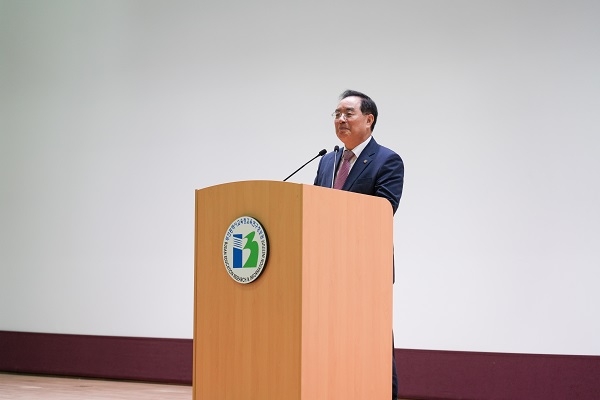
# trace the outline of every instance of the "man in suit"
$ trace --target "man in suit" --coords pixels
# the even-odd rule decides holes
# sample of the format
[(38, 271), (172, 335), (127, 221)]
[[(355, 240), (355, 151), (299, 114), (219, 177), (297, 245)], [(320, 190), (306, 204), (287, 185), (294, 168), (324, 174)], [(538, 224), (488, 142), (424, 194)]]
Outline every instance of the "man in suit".
[[(321, 158), (314, 183), (316, 185), (387, 198), (395, 214), (402, 194), (404, 173), (404, 166), (401, 157), (393, 151), (377, 143), (372, 135), (378, 116), (376, 104), (370, 97), (360, 92), (347, 90), (340, 95), (340, 100), (336, 109), (333, 114), (336, 135), (344, 145), (342, 156), (338, 156), (335, 152), (329, 153)], [(395, 360), (393, 356), (392, 361), (392, 399), (396, 399), (398, 394), (398, 383)], [(392, 357), (394, 347), (392, 338)]]

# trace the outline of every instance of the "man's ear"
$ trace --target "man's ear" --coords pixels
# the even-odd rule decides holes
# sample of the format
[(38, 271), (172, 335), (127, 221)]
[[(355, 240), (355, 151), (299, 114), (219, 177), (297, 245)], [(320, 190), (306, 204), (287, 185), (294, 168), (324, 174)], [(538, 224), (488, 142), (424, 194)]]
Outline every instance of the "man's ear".
[(370, 129), (372, 130), (373, 120), (374, 122), (374, 115), (372, 114), (368, 114), (367, 117), (367, 123)]

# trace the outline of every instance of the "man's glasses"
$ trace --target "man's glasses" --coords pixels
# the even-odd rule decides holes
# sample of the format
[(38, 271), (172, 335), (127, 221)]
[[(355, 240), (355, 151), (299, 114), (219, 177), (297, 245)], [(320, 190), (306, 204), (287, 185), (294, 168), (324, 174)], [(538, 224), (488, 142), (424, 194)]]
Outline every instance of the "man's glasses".
[(334, 111), (331, 115), (336, 120), (342, 119), (343, 118), (347, 120), (352, 119), (355, 115), (356, 117), (356, 113), (351, 111), (343, 112), (338, 111)]

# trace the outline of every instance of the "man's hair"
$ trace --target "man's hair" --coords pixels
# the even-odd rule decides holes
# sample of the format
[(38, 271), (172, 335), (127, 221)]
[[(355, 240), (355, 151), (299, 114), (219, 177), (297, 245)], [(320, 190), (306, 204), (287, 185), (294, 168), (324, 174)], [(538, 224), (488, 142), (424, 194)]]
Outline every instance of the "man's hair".
[(339, 99), (341, 100), (348, 97), (356, 96), (361, 98), (361, 112), (365, 115), (371, 114), (375, 117), (371, 126), (371, 132), (373, 131), (377, 120), (378, 114), (377, 107), (375, 103), (370, 97), (363, 93), (357, 91), (351, 90), (346, 90), (340, 95)]

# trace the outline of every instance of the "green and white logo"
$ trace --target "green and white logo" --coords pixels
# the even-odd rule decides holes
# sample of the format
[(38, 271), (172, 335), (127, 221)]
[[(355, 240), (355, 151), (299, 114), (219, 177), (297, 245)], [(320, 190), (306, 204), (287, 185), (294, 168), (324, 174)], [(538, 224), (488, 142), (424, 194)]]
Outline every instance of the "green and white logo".
[(268, 251), (267, 238), (266, 234), (262, 226), (256, 219), (247, 216), (243, 216), (238, 218), (230, 225), (225, 234), (223, 244), (223, 258), (226, 269), (228, 273), (235, 281), (245, 284), (250, 283), (256, 279), (262, 272), (266, 263)]

